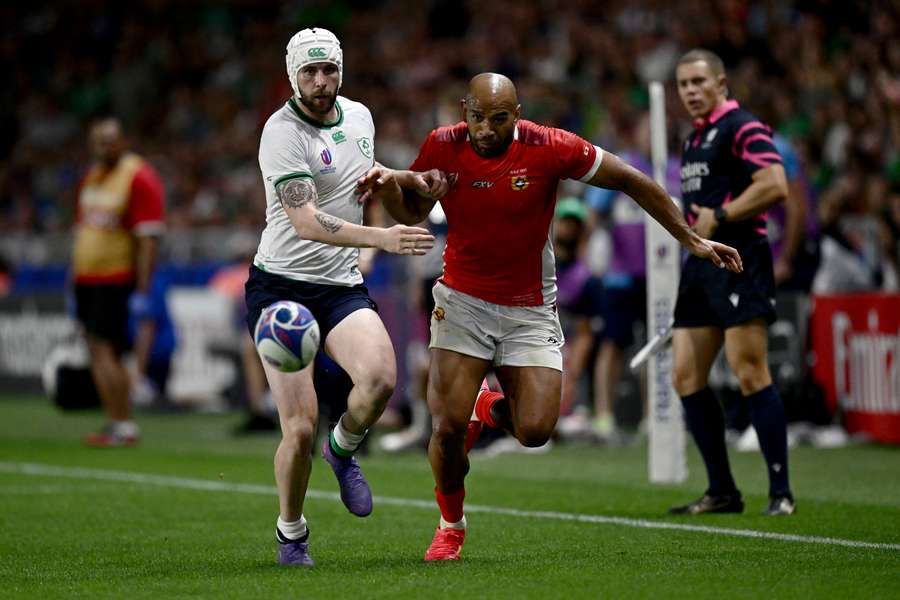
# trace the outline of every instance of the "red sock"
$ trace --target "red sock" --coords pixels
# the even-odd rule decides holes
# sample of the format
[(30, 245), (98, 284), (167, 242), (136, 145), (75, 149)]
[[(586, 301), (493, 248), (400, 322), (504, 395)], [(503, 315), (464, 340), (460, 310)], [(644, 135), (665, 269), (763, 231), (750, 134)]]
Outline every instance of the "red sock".
[(464, 448), (466, 453), (468, 453), (474, 445), (481, 433), (484, 424), (480, 421), (468, 421), (467, 429)]
[(487, 392), (481, 392), (475, 406), (475, 412), (478, 419), (485, 424), (493, 428), (499, 428), (499, 425), (491, 414), (491, 410), (495, 403), (504, 398), (503, 394), (499, 392), (485, 391)]
[(463, 487), (456, 491), (449, 494), (442, 494), (436, 486), (435, 491), (436, 500), (439, 506), (442, 518), (449, 523), (455, 523), (459, 521), (463, 518), (463, 503), (465, 495), (465, 488)]

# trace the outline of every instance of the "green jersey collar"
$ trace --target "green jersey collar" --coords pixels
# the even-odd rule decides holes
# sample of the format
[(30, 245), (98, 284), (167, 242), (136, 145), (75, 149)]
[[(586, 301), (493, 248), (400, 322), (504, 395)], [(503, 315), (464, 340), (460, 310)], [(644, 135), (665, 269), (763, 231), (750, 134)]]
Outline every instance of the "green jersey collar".
[(323, 122), (314, 119), (305, 113), (297, 104), (293, 97), (288, 100), (288, 104), (301, 120), (309, 124), (319, 128), (330, 128), (342, 125), (344, 114), (339, 101), (336, 100), (335, 104), (337, 111), (337, 116), (336, 120)]

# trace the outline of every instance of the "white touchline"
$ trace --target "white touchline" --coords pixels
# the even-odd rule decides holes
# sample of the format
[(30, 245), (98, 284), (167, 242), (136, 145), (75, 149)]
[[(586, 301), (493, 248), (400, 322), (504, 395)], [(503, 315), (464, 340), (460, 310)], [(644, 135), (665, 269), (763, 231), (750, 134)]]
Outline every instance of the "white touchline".
[[(710, 534), (813, 544), (900, 551), (900, 544), (871, 542), (836, 538), (728, 528), (599, 515), (526, 510), (470, 504), (466, 504), (465, 510), (469, 513), (486, 513), (521, 518), (538, 518), (599, 524), (608, 524), (648, 529), (671, 530), (706, 533)], [(206, 491), (241, 493), (260, 495), (275, 495), (277, 491), (274, 486), (219, 481), (78, 467), (67, 467), (44, 464), (9, 462), (0, 461), (0, 472), (35, 476), (58, 477), (120, 482)], [(377, 496), (373, 499), (377, 504), (420, 508), (433, 511), (437, 508), (433, 501)], [(308, 489), (307, 498), (336, 501), (340, 499), (338, 493)]]

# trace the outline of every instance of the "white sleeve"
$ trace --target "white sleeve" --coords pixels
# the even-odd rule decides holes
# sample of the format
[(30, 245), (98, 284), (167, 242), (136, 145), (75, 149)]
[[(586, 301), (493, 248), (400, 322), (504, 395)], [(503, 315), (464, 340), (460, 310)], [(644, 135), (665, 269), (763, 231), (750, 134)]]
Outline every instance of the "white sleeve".
[(586, 183), (595, 175), (599, 168), (603, 160), (604, 152), (600, 147), (595, 145), (594, 147), (596, 152), (594, 161), (592, 165), (588, 170), (579, 180), (580, 181)]
[(290, 124), (284, 124), (268, 122), (264, 128), (260, 142), (259, 159), (260, 168), (265, 182), (273, 188), (282, 182), (297, 178), (313, 178), (307, 154), (307, 140)]

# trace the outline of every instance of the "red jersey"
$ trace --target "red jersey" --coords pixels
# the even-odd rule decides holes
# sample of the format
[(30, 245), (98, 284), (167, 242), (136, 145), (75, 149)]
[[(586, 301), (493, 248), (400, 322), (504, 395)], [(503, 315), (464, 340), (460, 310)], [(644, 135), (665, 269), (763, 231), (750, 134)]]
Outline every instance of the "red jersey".
[(133, 154), (125, 154), (111, 170), (99, 165), (93, 166), (86, 176), (79, 191), (73, 259), (74, 278), (77, 283), (98, 284), (116, 284), (133, 282), (135, 275), (135, 257), (136, 236), (161, 234), (164, 228), (164, 192), (162, 183), (156, 171), (141, 158)]
[(442, 280), (448, 287), (496, 304), (519, 306), (536, 306), (556, 302), (555, 264), (550, 235), (550, 227), (555, 207), (558, 181), (569, 178), (587, 181), (595, 174), (601, 162), (604, 151), (574, 134), (560, 129), (542, 126), (529, 121), (518, 120), (512, 143), (502, 155), (485, 159), (472, 150), (465, 122), (431, 131), (410, 170), (420, 171), (438, 169), (446, 173), (451, 183), (450, 192), (440, 201), (447, 218), (448, 232)]

